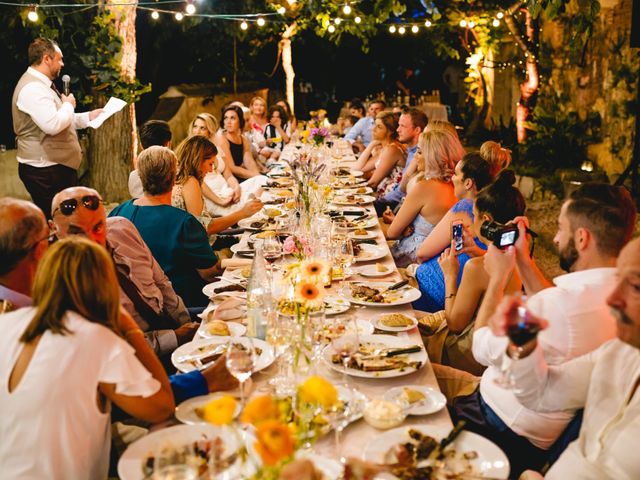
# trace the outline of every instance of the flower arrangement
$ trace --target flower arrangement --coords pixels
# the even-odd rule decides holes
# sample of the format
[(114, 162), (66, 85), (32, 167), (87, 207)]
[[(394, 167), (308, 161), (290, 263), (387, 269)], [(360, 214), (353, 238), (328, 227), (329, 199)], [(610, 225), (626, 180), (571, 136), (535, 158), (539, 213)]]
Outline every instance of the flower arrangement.
[[(292, 461), (296, 450), (307, 440), (317, 438), (327, 421), (320, 415), (311, 418), (301, 418), (299, 414), (294, 413), (292, 398), (276, 398), (270, 395), (261, 395), (253, 398), (247, 403), (240, 416), (240, 423), (255, 427), (255, 441), (252, 446), (260, 457), (262, 465), (258, 467), (253, 479), (259, 480), (276, 480), (283, 466)], [(331, 410), (339, 401), (337, 391), (331, 383), (322, 377), (312, 376), (298, 386), (296, 393), (297, 411), (321, 412)], [(204, 407), (204, 419), (215, 425), (232, 425), (237, 400), (230, 396), (224, 396), (212, 401)]]
[(316, 146), (322, 145), (325, 141), (330, 139), (330, 134), (328, 129), (323, 127), (314, 127), (310, 129), (308, 140), (309, 142)]
[(314, 253), (306, 238), (301, 236), (293, 235), (286, 238), (283, 244), (283, 253), (293, 255), (296, 259), (300, 261), (307, 257), (311, 256)]
[(327, 165), (317, 163), (317, 158), (306, 153), (294, 156), (293, 160), (287, 162), (291, 168), (291, 171), (297, 196), (300, 201), (300, 205), (308, 217), (310, 217), (311, 211), (311, 199), (315, 184), (316, 189), (320, 178)]

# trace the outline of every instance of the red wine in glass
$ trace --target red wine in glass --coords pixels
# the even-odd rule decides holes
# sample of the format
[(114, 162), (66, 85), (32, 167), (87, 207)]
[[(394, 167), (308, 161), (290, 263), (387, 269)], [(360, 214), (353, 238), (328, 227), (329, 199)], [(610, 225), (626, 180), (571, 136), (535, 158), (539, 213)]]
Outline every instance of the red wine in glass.
[(264, 252), (263, 257), (264, 255), (265, 260), (270, 264), (272, 264), (282, 256), (282, 253), (278, 252)]
[(508, 329), (507, 334), (513, 344), (519, 347), (523, 346), (530, 341), (534, 339), (539, 331), (541, 330), (540, 325), (536, 324), (527, 323), (526, 320), (522, 320), (517, 323), (510, 325)]

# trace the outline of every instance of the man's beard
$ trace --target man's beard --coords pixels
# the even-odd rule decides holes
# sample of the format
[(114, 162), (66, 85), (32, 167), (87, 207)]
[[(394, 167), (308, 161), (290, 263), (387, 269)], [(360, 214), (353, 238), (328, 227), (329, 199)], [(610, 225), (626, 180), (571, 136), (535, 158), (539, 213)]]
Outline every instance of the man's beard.
[(611, 307), (610, 310), (612, 315), (620, 322), (626, 325), (633, 325), (634, 323), (632, 319), (622, 310), (616, 307)]
[(563, 249), (559, 250), (560, 266), (563, 270), (567, 272), (571, 272), (574, 265), (578, 259), (579, 255), (577, 250), (575, 247), (575, 241), (572, 237)]

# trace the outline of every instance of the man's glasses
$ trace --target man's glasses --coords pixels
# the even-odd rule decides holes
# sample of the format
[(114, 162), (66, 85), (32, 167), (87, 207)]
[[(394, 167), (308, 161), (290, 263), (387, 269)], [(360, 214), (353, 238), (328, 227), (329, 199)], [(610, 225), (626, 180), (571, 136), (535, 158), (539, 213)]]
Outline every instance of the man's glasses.
[(80, 204), (89, 210), (96, 211), (99, 207), (102, 201), (98, 196), (92, 195), (81, 196), (80, 199), (74, 198), (69, 199), (62, 201), (59, 205), (53, 212), (52, 217), (58, 210), (65, 216), (69, 216), (73, 214), (76, 210)]

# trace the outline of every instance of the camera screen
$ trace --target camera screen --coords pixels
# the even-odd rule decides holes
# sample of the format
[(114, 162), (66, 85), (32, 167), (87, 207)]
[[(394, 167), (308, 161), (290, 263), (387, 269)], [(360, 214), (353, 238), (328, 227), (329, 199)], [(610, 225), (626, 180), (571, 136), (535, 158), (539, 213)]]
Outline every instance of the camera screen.
[(463, 227), (462, 223), (452, 224), (452, 234), (455, 244), (455, 250), (458, 251), (462, 249), (464, 245), (463, 242)]
[(501, 237), (500, 240), (500, 247), (503, 247), (511, 245), (515, 243), (517, 231), (513, 230), (512, 231), (504, 232)]

